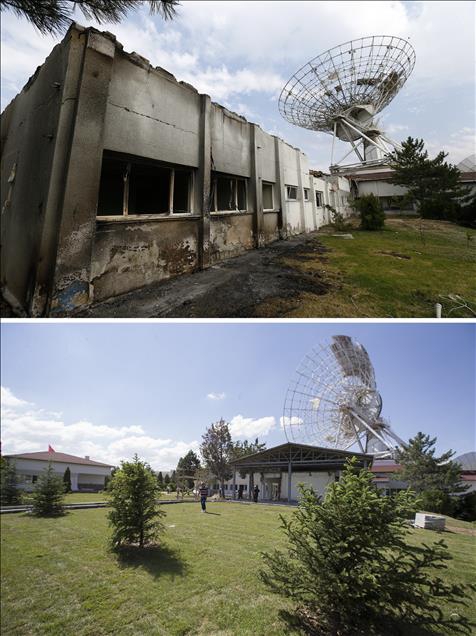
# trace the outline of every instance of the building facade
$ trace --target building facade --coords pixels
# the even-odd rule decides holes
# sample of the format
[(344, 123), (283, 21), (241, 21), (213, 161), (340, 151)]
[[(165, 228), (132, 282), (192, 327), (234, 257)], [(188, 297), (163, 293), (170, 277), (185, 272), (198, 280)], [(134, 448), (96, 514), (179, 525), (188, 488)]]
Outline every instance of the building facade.
[(92, 460), (88, 457), (79, 457), (54, 451), (39, 452), (5, 455), (7, 459), (14, 461), (18, 480), (18, 487), (28, 492), (33, 490), (40, 474), (51, 463), (55, 473), (62, 478), (68, 466), (71, 474), (71, 487), (73, 492), (96, 492), (104, 489), (106, 477), (110, 477), (113, 466)]
[(176, 275), (202, 269), (224, 259), (298, 233), (314, 231), (329, 220), (327, 204), (346, 215), (351, 213), (346, 201), (350, 191), (348, 178), (336, 176), (316, 176), (310, 173), (306, 154), (221, 106), (160, 67), (155, 68), (138, 53), (126, 53), (112, 34), (74, 24), (2, 115), (2, 288), (5, 298), (20, 314), (36, 316), (66, 316), (91, 304)]

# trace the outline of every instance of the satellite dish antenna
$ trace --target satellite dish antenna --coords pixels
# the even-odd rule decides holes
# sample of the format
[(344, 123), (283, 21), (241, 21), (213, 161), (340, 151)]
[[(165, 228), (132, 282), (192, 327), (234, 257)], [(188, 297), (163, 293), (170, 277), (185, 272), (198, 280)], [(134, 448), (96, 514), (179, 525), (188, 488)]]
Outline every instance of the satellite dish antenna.
[(374, 370), (367, 352), (364, 347), (346, 335), (332, 336), (331, 342), (313, 349), (303, 359), (287, 392), (284, 408), (283, 427), (288, 441), (344, 450), (352, 449), (382, 457), (392, 456), (398, 446), (404, 447), (405, 443), (394, 433), (389, 424), (381, 417), (382, 399), (377, 389)]
[[(295, 73), (282, 90), (279, 100), (279, 109), (283, 117), (295, 125), (312, 130), (333, 134), (330, 170), (335, 173), (342, 169), (381, 164), (392, 149), (402, 147), (383, 133), (374, 117), (390, 103), (412, 72), (416, 58), (415, 51), (408, 41), (394, 36), (371, 36), (350, 41), (335, 47), (314, 58)], [(336, 137), (351, 144), (351, 148), (343, 158), (334, 164), (334, 145)], [(340, 164), (354, 151), (360, 162), (344, 166)]]

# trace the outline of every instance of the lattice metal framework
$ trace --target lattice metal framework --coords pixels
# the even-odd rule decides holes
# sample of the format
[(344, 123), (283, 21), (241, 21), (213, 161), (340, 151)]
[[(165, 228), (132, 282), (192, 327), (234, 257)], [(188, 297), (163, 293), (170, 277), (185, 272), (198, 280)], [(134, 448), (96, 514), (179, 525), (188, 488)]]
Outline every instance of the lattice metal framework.
[(406, 81), (413, 69), (416, 57), (413, 47), (406, 40), (393, 36), (382, 36), (365, 37), (339, 45), (314, 58), (295, 73), (282, 90), (279, 100), (279, 109), (284, 118), (296, 125), (313, 130), (333, 133), (335, 118), (357, 105), (372, 105), (374, 115), (381, 111), (394, 97)]
[(403, 441), (394, 433), (387, 422), (381, 417), (382, 399), (377, 389), (374, 370), (367, 352), (364, 347), (347, 336), (334, 336), (330, 342), (312, 349), (303, 359), (287, 392), (284, 407), (283, 426), (288, 441), (341, 449), (356, 447), (363, 453), (386, 454), (394, 450), (397, 445), (404, 445)]

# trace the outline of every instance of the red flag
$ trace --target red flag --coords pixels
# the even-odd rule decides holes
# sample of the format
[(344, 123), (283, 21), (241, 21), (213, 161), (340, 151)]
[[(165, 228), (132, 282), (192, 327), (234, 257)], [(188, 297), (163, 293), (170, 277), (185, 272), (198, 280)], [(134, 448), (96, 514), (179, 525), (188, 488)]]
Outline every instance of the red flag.
[(50, 444), (48, 447), (48, 453), (52, 453), (55, 452), (52, 446)]

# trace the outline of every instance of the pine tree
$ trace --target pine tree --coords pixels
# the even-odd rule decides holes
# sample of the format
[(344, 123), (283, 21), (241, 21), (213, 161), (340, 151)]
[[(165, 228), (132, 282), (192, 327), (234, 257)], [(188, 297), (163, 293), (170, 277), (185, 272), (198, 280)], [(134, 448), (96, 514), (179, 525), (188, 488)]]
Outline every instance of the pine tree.
[(64, 489), (64, 483), (62, 477), (55, 472), (50, 461), (47, 467), (39, 474), (38, 479), (33, 492), (33, 503), (32, 512), (39, 516), (57, 515), (63, 513)]
[(163, 529), (163, 525), (160, 520), (165, 514), (159, 507), (157, 503), (158, 488), (157, 481), (149, 465), (141, 460), (135, 455), (132, 462), (122, 462), (120, 468), (111, 480), (109, 490), (111, 510), (108, 516), (112, 528), (111, 545), (116, 549), (128, 544), (136, 544), (141, 548), (155, 541)]
[(457, 586), (437, 576), (451, 558), (442, 539), (431, 545), (424, 544), (414, 545), (406, 539), (411, 531), (406, 521), (418, 505), (413, 492), (402, 491), (391, 497), (384, 497), (372, 484), (373, 476), (368, 470), (357, 471), (354, 458), (347, 466), (340, 481), (330, 485), (323, 501), (311, 488), (301, 486), (301, 500), (296, 513), (289, 519), (281, 518), (283, 528), (288, 540), (287, 552), (277, 550), (263, 555), (265, 566), (259, 576), (273, 591), (288, 597), (297, 604), (296, 612), (287, 615), (289, 622), (296, 622), (308, 633), (325, 636), (397, 636), (412, 633), (419, 628), (418, 634), (434, 634), (447, 627), (455, 633), (470, 634), (470, 622), (457, 612), (445, 617), (441, 609), (443, 604), (468, 606), (468, 591), (476, 586)]
[(164, 482), (163, 475), (161, 471), (160, 470), (157, 476), (158, 487), (161, 488), (163, 488)]
[(21, 493), (18, 487), (18, 481), (16, 472), (15, 461), (1, 457), (0, 460), (0, 499), (1, 505), (14, 505), (21, 502)]
[(71, 478), (71, 474), (69, 466), (68, 466), (65, 471), (63, 476), (64, 488), (64, 492), (67, 493), (73, 492), (72, 491)]
[(220, 421), (210, 426), (202, 437), (202, 443), (200, 447), (200, 451), (206, 465), (210, 472), (215, 475), (217, 479), (220, 483), (222, 496), (224, 492), (224, 482), (231, 477), (232, 473), (231, 471), (230, 462), (233, 458), (233, 444), (230, 433), (228, 424), (222, 419)]
[(176, 472), (177, 478), (177, 482), (192, 489), (194, 480), (192, 477), (200, 467), (200, 460), (194, 451), (190, 450), (185, 456), (180, 458), (178, 462)]
[(391, 179), (392, 183), (405, 187), (408, 191), (406, 198), (411, 201), (417, 203), (420, 215), (425, 218), (444, 219), (452, 221), (456, 219), (459, 206), (459, 200), (467, 194), (467, 189), (460, 184), (460, 173), (457, 167), (446, 162), (447, 153), (440, 151), (434, 159), (430, 159), (426, 150), (422, 139), (415, 139), (409, 137), (402, 144), (401, 150), (396, 149), (390, 154), (389, 165), (394, 171)]
[(461, 482), (461, 465), (451, 460), (455, 454), (451, 449), (439, 456), (435, 455), (436, 438), (431, 439), (420, 431), (415, 437), (409, 440), (408, 445), (397, 452), (396, 459), (402, 466), (400, 473), (401, 480), (407, 482), (412, 489), (421, 496), (423, 509), (432, 512), (451, 514), (453, 506), (451, 495), (464, 493), (469, 487)]
[[(1, 10), (8, 9), (12, 11), (19, 17), (24, 17), (36, 27), (43, 34), (63, 32), (72, 22), (73, 13), (76, 6), (80, 9), (86, 19), (93, 19), (99, 23), (106, 22), (119, 22), (130, 10), (140, 8), (142, 0), (82, 0), (78, 1), (70, 0), (1, 0), (0, 4)], [(151, 13), (158, 13), (166, 20), (174, 18), (179, 4), (178, 0), (148, 0)]]

